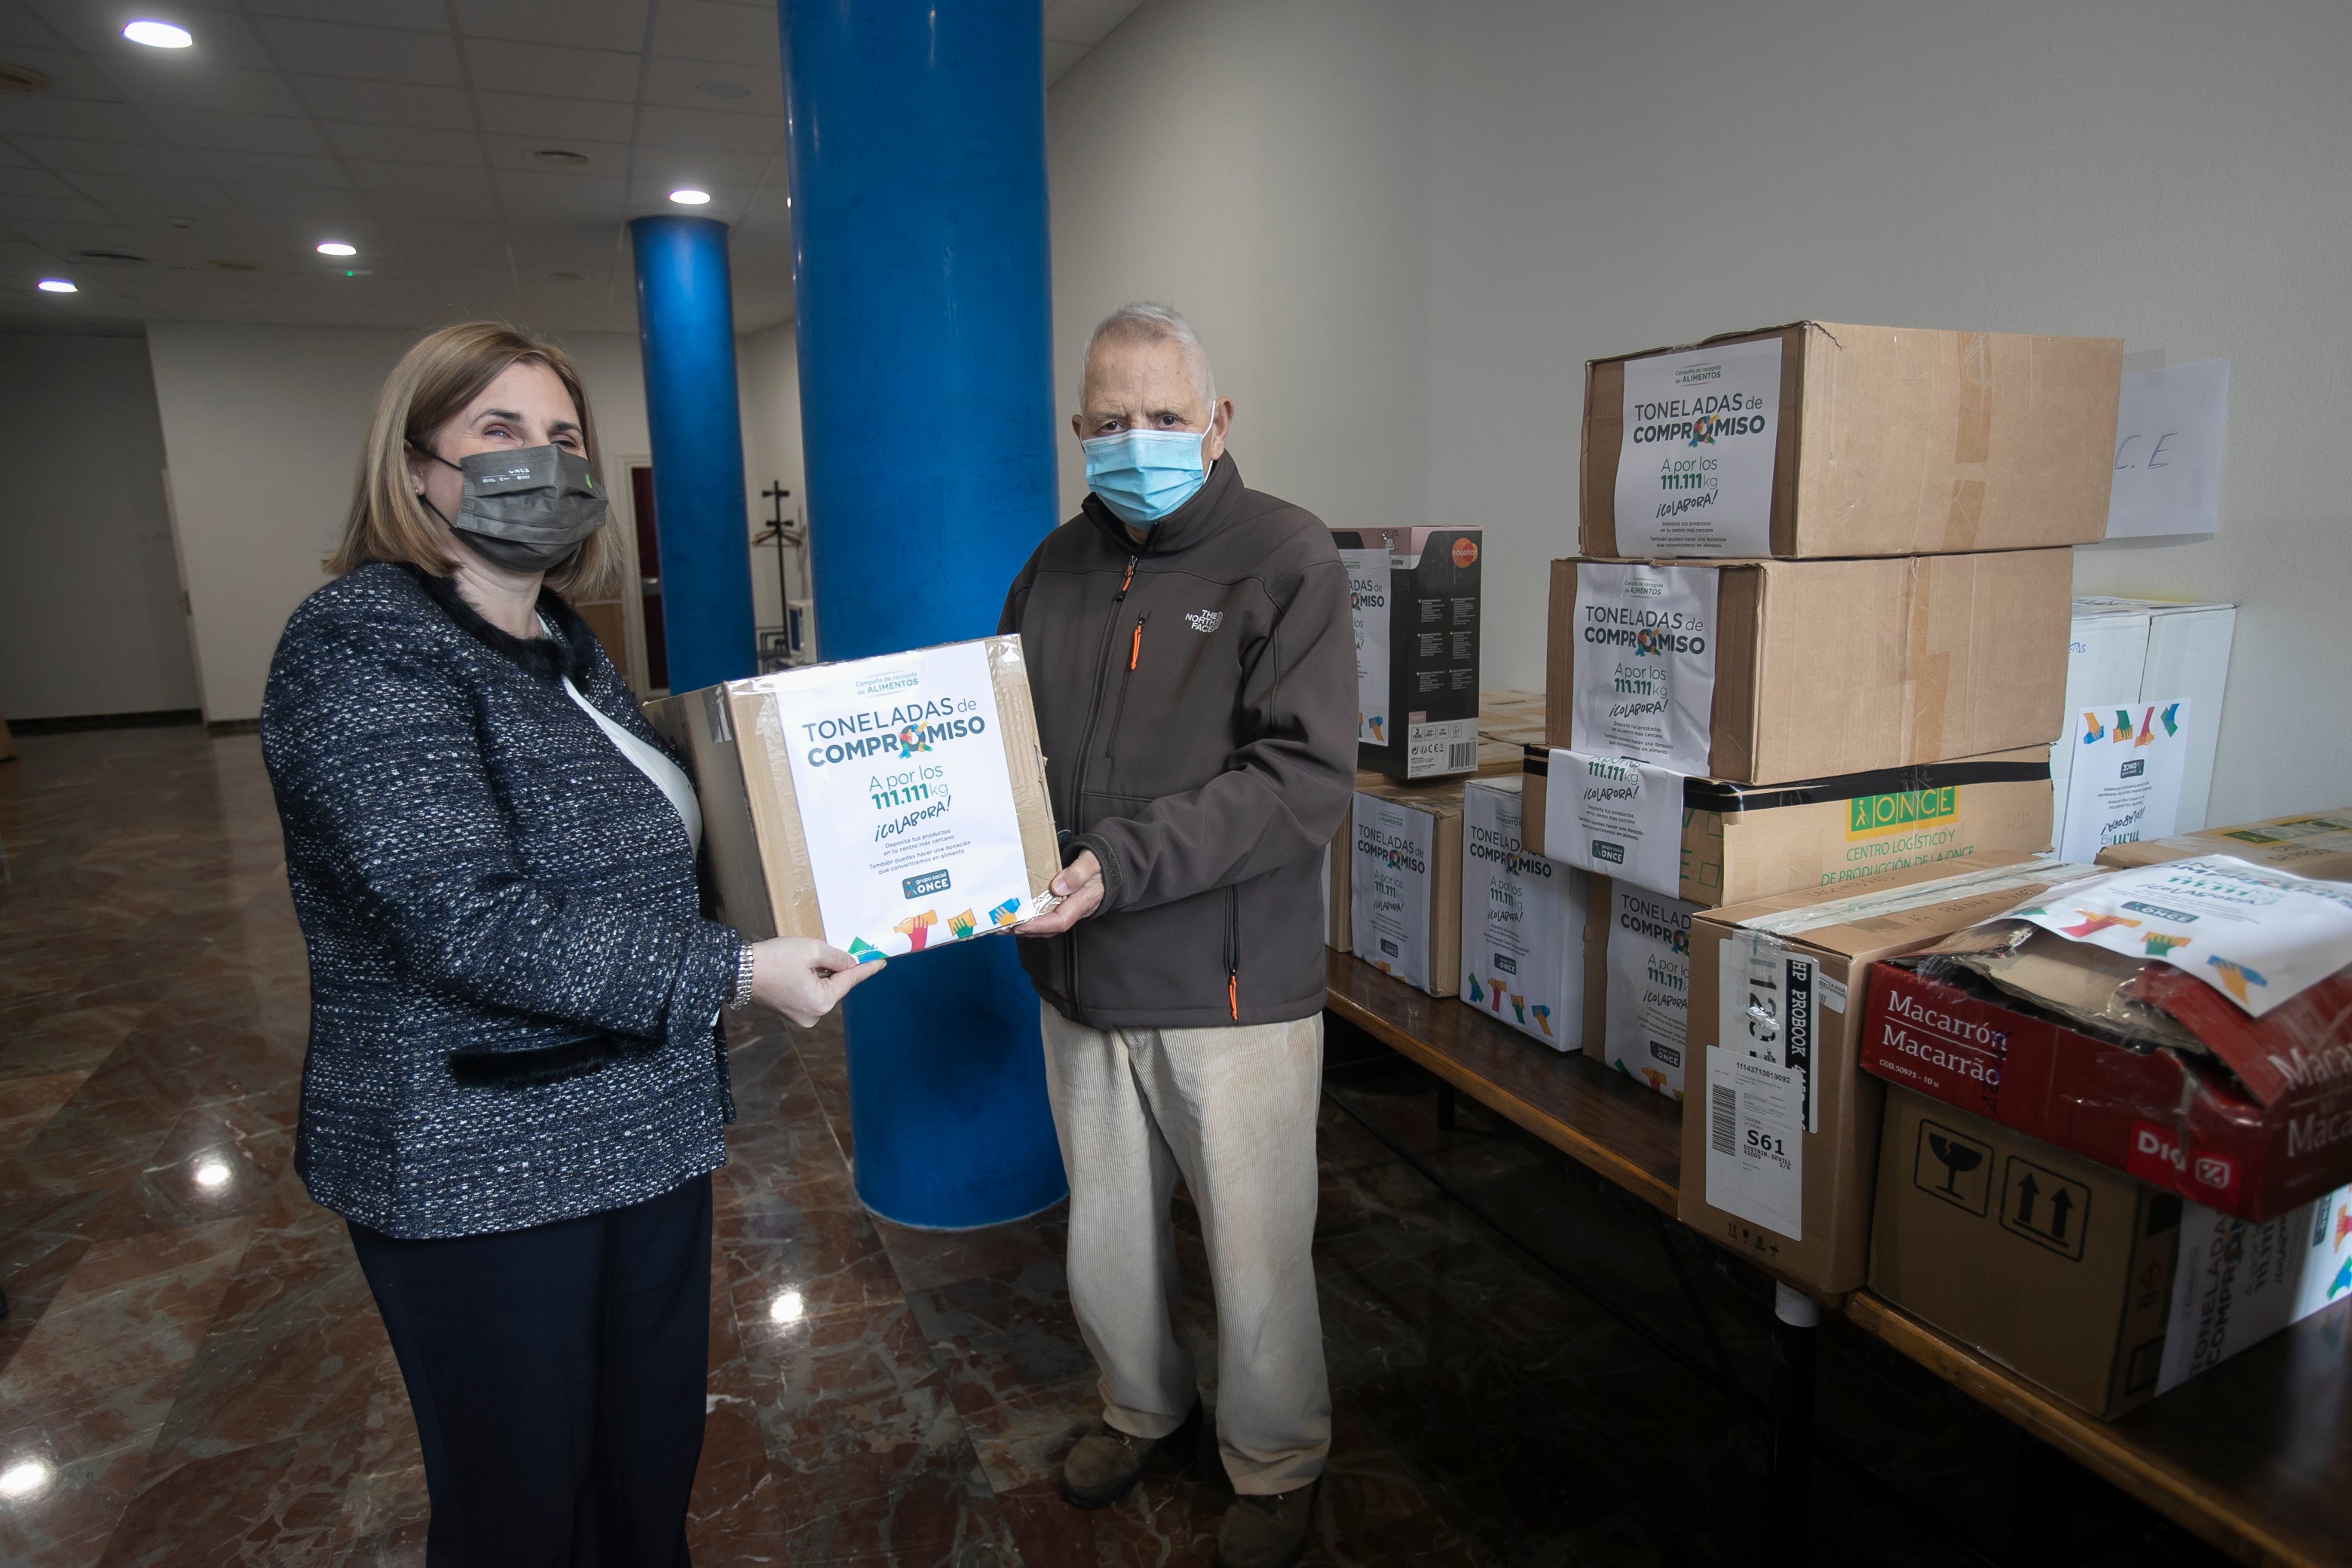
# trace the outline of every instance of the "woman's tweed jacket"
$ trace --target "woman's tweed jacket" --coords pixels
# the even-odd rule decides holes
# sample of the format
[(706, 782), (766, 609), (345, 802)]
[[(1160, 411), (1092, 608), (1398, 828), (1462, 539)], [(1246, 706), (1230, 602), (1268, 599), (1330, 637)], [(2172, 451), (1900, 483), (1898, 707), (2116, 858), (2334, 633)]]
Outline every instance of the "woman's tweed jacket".
[[(291, 616), (273, 659), (259, 730), (283, 826), (289, 879), (309, 952), (312, 1005), (295, 1162), (316, 1202), (360, 1224), (398, 1237), (442, 1237), (510, 1230), (618, 1207), (655, 1196), (723, 1163), (722, 1126), (733, 1114), (714, 1018), (733, 984), (740, 940), (731, 929), (699, 918), (695, 857), (675, 808), (561, 688), (564, 672), (605, 715), (660, 746), (591, 631), (551, 593), (539, 603), (562, 639), (523, 642), (489, 626), (442, 580), (403, 566), (372, 563), (313, 593)], [(604, 1035), (627, 1047), (599, 1069), (550, 1082), (459, 1082), (451, 1053), (547, 1051)]]

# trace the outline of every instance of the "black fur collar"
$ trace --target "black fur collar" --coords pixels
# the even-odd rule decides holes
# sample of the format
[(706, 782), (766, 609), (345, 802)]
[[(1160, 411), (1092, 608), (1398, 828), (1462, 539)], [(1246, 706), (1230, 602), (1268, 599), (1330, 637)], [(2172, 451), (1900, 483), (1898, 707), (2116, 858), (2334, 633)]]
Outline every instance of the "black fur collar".
[(596, 640), (593, 633), (555, 592), (542, 584), (536, 607), (558, 631), (557, 638), (518, 638), (490, 624), (462, 599), (452, 578), (431, 574), (409, 563), (403, 567), (460, 627), (533, 676), (551, 683), (567, 676), (584, 691), (595, 668)]

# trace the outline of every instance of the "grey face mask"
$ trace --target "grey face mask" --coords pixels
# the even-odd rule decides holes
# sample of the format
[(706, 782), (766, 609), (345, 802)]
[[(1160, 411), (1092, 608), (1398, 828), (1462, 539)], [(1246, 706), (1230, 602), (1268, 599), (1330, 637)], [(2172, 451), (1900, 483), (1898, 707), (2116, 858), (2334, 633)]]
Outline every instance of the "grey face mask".
[(473, 453), (454, 463), (428, 451), (426, 455), (463, 474), (466, 481), (457, 516), (442, 520), (463, 535), (467, 545), (491, 563), (516, 571), (542, 572), (556, 568), (607, 521), (608, 502), (596, 488), (584, 457), (551, 445)]

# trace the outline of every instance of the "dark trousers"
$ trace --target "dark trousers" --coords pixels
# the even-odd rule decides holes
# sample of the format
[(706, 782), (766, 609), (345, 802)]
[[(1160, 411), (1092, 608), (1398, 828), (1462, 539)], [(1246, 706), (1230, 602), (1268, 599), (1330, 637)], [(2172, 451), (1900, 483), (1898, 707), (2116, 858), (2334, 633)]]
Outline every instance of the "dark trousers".
[(515, 1232), (445, 1239), (401, 1240), (352, 1224), (352, 1241), (387, 1329), (415, 1411), (432, 1511), (426, 1554), (427, 1568), (686, 1568), (685, 1522), (705, 1424), (712, 1223), (710, 1181), (706, 1175), (633, 1206)]

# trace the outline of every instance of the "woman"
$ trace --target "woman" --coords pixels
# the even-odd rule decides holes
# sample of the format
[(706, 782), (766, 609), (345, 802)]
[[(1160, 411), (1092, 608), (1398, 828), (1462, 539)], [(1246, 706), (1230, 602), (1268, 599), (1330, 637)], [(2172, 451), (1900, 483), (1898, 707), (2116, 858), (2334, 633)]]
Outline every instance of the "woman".
[(310, 967), (312, 1014), (295, 1163), (315, 1201), (345, 1217), (415, 1408), (433, 1513), (426, 1556), (433, 1564), (684, 1564), (684, 1521), (704, 1426), (713, 1171), (733, 1110), (716, 1021), (722, 1008), (758, 1002), (808, 1027), (873, 969), (808, 939), (751, 942), (698, 913), (698, 810), (677, 759), (646, 723), (595, 637), (560, 596), (604, 588), (619, 563), (604, 511), (593, 421), (577, 371), (561, 353), (499, 324), (472, 323), (435, 331), (407, 353), (378, 395), (334, 577), (291, 616), (273, 662), (260, 727)]

